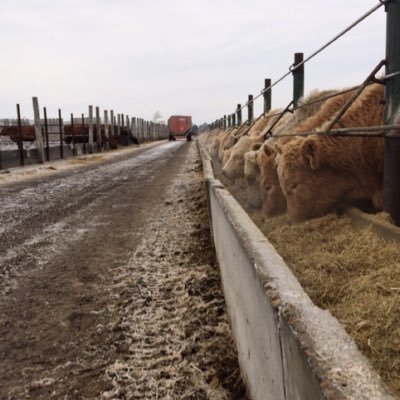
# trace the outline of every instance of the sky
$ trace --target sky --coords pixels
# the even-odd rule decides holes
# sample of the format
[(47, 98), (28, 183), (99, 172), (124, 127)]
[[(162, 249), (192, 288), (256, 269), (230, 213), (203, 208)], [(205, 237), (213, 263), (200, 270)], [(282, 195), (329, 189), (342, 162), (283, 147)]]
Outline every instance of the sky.
[[(41, 110), (46, 105), (48, 117), (56, 117), (60, 107), (63, 116), (87, 114), (88, 105), (99, 106), (101, 111), (108, 110), (151, 121), (157, 110), (166, 120), (171, 115), (191, 115), (195, 123), (211, 122), (235, 111), (237, 104), (245, 104), (249, 94), (258, 95), (264, 86), (264, 78), (270, 78), (274, 82), (287, 72), (296, 52), (303, 52), (306, 58), (377, 4), (380, 0), (241, 0), (0, 0), (0, 118), (15, 118), (16, 104), (20, 103), (22, 116), (29, 118), (33, 117), (32, 96), (38, 97)], [(385, 13), (382, 7), (355, 28), (305, 65), (305, 94), (314, 89), (341, 89), (361, 83), (385, 55)], [(292, 97), (292, 76), (288, 77), (272, 89), (272, 108), (285, 107)], [(255, 103), (255, 115), (262, 114), (263, 102), (262, 96)]]

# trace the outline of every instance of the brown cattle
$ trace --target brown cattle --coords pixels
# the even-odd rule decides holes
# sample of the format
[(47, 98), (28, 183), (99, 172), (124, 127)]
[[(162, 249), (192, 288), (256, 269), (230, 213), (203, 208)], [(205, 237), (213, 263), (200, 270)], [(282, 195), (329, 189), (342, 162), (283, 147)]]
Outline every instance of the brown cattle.
[[(277, 169), (280, 183), (287, 200), (287, 211), (291, 220), (298, 221), (321, 216), (331, 211), (351, 205), (371, 206), (379, 211), (382, 206), (383, 156), (384, 139), (376, 137), (333, 137), (325, 135), (313, 135), (305, 138), (298, 137), (281, 147), (277, 147), (281, 154), (277, 158)], [(383, 87), (375, 84), (368, 87), (343, 116), (341, 120), (346, 127), (376, 125), (383, 124), (384, 107), (383, 102)]]
[(277, 112), (274, 110), (269, 113), (264, 117), (260, 117), (250, 130), (247, 135), (242, 136), (238, 141), (231, 149), (231, 153), (229, 158), (223, 168), (222, 173), (227, 177), (232, 180), (244, 177), (244, 162), (245, 164), (244, 154), (252, 149), (252, 145), (261, 145), (264, 141), (263, 131), (275, 120)]
[[(270, 138), (270, 146), (268, 147), (266, 157), (263, 157), (263, 165), (261, 169), (262, 180), (261, 185), (261, 189), (263, 193), (263, 216), (267, 218), (275, 215), (279, 212), (285, 212), (284, 206), (285, 202), (282, 198), (283, 194), (282, 190), (279, 186), (278, 176), (276, 169), (276, 152), (272, 141), (277, 139)], [(331, 98), (320, 104), (320, 109), (316, 114), (311, 116), (294, 128), (291, 132), (296, 133), (322, 129), (334, 116), (352, 95), (352, 91)], [(342, 123), (348, 126), (353, 126), (358, 125), (358, 121), (362, 125), (370, 125), (382, 123), (381, 116), (365, 119), (362, 110), (367, 106), (366, 101), (372, 104), (379, 104), (382, 94), (382, 89), (377, 85), (372, 85), (367, 89), (342, 118)], [(279, 138), (276, 143), (278, 148), (288, 142), (291, 138)], [(286, 127), (283, 127), (280, 132), (287, 133)], [(273, 197), (269, 194), (273, 192)]]
[[(69, 144), (73, 143), (89, 143), (89, 128), (86, 124), (85, 126), (79, 125), (64, 125), (64, 139), (65, 143)], [(108, 136), (105, 135), (105, 126), (101, 124), (101, 140), (102, 144), (108, 143), (110, 147), (114, 149), (117, 148), (117, 142), (115, 138), (111, 136), (110, 131)], [(93, 142), (97, 142), (97, 125), (93, 125)], [(114, 127), (114, 132), (117, 132), (117, 127)]]
[[(244, 167), (247, 190), (248, 205), (254, 208), (258, 208), (262, 205), (262, 213), (264, 217), (271, 217), (277, 215), (286, 211), (286, 200), (280, 187), (275, 162), (275, 153), (272, 142), (277, 140), (287, 142), (288, 138), (279, 138), (279, 134), (284, 134), (290, 132), (295, 126), (315, 113), (319, 110), (327, 97), (335, 92), (332, 90), (321, 91), (315, 90), (299, 101), (299, 107), (292, 113), (286, 112), (279, 121), (273, 128), (273, 135), (258, 151), (245, 153), (245, 163)], [(271, 124), (264, 129), (263, 134), (267, 132), (273, 122), (278, 116), (278, 112), (274, 111), (275, 116)]]
[(252, 208), (257, 209), (261, 208), (262, 200), (260, 190), (259, 180), (260, 170), (260, 164), (259, 158), (261, 153), (259, 148), (263, 145), (257, 144), (253, 146), (251, 151), (245, 153), (244, 158), (244, 176), (246, 184), (247, 197), (247, 201), (248, 205)]
[[(262, 216), (265, 218), (269, 218), (286, 212), (286, 198), (281, 188), (277, 172), (276, 157), (277, 153), (274, 147), (274, 143), (265, 142), (261, 150), (262, 152), (260, 158), (260, 174), (259, 185), (261, 193), (262, 203)], [(292, 139), (286, 138), (280, 138), (277, 143), (288, 142)]]

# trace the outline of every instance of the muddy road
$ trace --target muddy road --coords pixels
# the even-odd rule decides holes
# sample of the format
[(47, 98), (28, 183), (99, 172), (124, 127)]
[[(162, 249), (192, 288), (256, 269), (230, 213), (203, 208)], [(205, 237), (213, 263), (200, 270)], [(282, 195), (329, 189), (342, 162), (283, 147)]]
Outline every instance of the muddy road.
[(202, 183), (201, 163), (195, 142), (170, 142), (142, 150), (110, 161), (9, 184), (0, 184), (0, 399), (246, 399), (227, 320), (214, 253), (210, 240), (206, 201)]

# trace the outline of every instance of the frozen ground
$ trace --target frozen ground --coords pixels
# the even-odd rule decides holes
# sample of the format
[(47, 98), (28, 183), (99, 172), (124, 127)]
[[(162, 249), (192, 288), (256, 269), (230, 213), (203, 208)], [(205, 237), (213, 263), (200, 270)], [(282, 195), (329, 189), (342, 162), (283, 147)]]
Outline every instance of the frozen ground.
[(210, 239), (205, 195), (201, 181), (201, 164), (195, 143), (174, 142), (107, 155), (77, 160), (27, 168), (0, 175), (0, 289), (0, 399), (242, 399), (246, 398), (227, 321), (216, 262)]

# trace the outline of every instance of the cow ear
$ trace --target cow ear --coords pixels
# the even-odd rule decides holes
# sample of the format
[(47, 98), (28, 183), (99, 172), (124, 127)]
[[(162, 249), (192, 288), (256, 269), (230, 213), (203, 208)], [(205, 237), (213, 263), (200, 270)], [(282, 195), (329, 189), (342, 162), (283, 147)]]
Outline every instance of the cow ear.
[(266, 144), (264, 144), (263, 148), (264, 152), (267, 157), (270, 157), (275, 155), (275, 150), (273, 148)]
[(251, 148), (252, 151), (257, 151), (261, 148), (262, 144), (258, 143), (257, 144), (253, 144)]
[(320, 161), (320, 157), (319, 152), (318, 145), (317, 141), (313, 138), (306, 138), (302, 146), (302, 155), (305, 162), (314, 170), (318, 168)]

